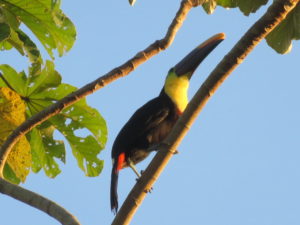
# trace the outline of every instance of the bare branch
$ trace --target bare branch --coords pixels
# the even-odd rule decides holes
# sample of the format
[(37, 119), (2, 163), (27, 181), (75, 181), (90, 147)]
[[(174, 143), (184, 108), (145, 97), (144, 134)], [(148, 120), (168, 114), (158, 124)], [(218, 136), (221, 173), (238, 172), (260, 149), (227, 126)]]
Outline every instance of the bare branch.
[(100, 77), (96, 80), (88, 84), (67, 96), (33, 116), (27, 120), (12, 132), (10, 136), (6, 140), (3, 144), (0, 149), (0, 177), (4, 177), (2, 173), (5, 163), (10, 151), (19, 139), (35, 127), (48, 119), (53, 116), (61, 112), (62, 110), (78, 101), (83, 98), (102, 88), (117, 79), (127, 75), (140, 65), (161, 51), (165, 49), (170, 46), (174, 39), (177, 32), (185, 19), (187, 14), (192, 7), (197, 6), (192, 0), (183, 0), (179, 9), (175, 17), (170, 25), (166, 34), (164, 38), (156, 41), (142, 51), (138, 53), (132, 58), (122, 65), (112, 70), (106, 74)]
[(232, 49), (223, 59), (211, 73), (199, 89), (191, 101), (171, 132), (160, 147), (158, 152), (129, 194), (111, 225), (125, 225), (129, 224), (138, 207), (139, 207), (146, 195), (147, 190), (151, 188), (173, 155), (179, 145), (198, 115), (204, 107), (209, 99), (223, 82), (230, 74), (245, 58), (263, 38), (275, 28), (297, 4), (300, 0), (276, 0), (269, 8), (265, 14), (252, 26)]
[(5, 180), (0, 178), (0, 192), (16, 199), (20, 201), (38, 209), (46, 213), (60, 222), (61, 224), (66, 225), (80, 225), (80, 224), (76, 217), (74, 216), (65, 209), (54, 202), (42, 196), (16, 185), (12, 184)]

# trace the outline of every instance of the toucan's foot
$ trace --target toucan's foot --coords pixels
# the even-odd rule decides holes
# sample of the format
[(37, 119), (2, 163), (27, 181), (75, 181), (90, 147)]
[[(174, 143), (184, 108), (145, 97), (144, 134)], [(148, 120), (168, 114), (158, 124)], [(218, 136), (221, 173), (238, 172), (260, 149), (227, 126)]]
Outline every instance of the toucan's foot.
[(149, 153), (150, 152), (153, 151), (157, 151), (160, 145), (161, 144), (155, 144), (151, 146), (148, 148)]
[(144, 172), (144, 170), (141, 170), (140, 173), (140, 177), (139, 175), (136, 179), (137, 182), (143, 174)]
[[(169, 144), (163, 143), (158, 143), (160, 144), (155, 144), (148, 148), (148, 151), (158, 151), (158, 149), (163, 145), (167, 145), (165, 146), (169, 147)], [(177, 154), (180, 152), (177, 150), (175, 150), (173, 154)]]
[(133, 162), (129, 159), (127, 159), (128, 166), (132, 169), (139, 179), (141, 176), (141, 175), (137, 170), (135, 167)]
[[(151, 189), (145, 189), (144, 192), (147, 193), (151, 193), (153, 191), (153, 187), (149, 188)], [(138, 182), (139, 181), (141, 177), (137, 177), (139, 178), (136, 178), (136, 182)], [(142, 176), (144, 172), (144, 170), (141, 170), (140, 173)]]
[(144, 170), (141, 170), (140, 173), (140, 177), (139, 175), (136, 179), (136, 181), (140, 181), (139, 180), (141, 176), (142, 174), (143, 176)]

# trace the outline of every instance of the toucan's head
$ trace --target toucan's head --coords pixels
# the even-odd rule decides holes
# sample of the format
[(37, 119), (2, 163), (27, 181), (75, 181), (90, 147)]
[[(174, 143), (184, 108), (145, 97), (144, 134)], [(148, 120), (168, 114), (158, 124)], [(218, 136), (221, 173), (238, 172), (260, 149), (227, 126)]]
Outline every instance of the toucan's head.
[(193, 50), (178, 63), (174, 67), (170, 69), (165, 81), (164, 89), (163, 90), (171, 99), (176, 105), (179, 111), (183, 112), (188, 102), (187, 97), (187, 92), (189, 84), (189, 81), (197, 67), (216, 46), (225, 39), (225, 33), (220, 33), (213, 36), (198, 46)]

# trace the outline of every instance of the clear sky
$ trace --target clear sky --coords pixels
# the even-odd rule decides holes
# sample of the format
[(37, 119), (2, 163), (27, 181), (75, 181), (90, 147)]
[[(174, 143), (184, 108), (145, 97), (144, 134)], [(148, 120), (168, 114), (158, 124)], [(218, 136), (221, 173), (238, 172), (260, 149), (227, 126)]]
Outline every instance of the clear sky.
[[(148, 195), (132, 221), (132, 225), (180, 225), (184, 224), (207, 225), (300, 225), (300, 116), (299, 90), (300, 76), (299, 71), (300, 49), (299, 42), (295, 42), (290, 54), (282, 55), (276, 54), (263, 40), (240, 66), (234, 71), (208, 103), (179, 148), (180, 154), (174, 156), (154, 187), (153, 193)], [(258, 13), (245, 17), (238, 9), (228, 10), (218, 7), (215, 13), (209, 16), (200, 8), (193, 9), (188, 16), (171, 47), (139, 67), (127, 77), (118, 80), (87, 98), (89, 104), (98, 109), (107, 121), (109, 137), (106, 147), (99, 156), (106, 162), (101, 176), (94, 178), (85, 177), (76, 164), (69, 147), (67, 151), (67, 165), (61, 165), (62, 173), (55, 179), (48, 179), (43, 172), (30, 175), (23, 186), (57, 202), (74, 214), (85, 225), (110, 224), (113, 218), (110, 208), (109, 195), (111, 164), (110, 156), (112, 143), (120, 129), (136, 109), (152, 98), (159, 94), (168, 70), (192, 49), (207, 38), (219, 32), (225, 32), (227, 37), (201, 65), (192, 78), (188, 96), (193, 95), (210, 72), (246, 31), (265, 11), (266, 7), (261, 8)], [(73, 49), (63, 58), (56, 58), (57, 70), (62, 74), (64, 82), (80, 87), (102, 75), (124, 62), (154, 41), (163, 37), (179, 6), (180, 1), (138, 0), (135, 6), (131, 8), (126, 0), (110, 1), (65, 1), (61, 7), (76, 25), (78, 36)], [(47, 215), (37, 210), (6, 196), (0, 195), (1, 225), (54, 225), (59, 223)], [(135, 175), (129, 168), (120, 172), (119, 189), (119, 200), (121, 204), (135, 182)], [(0, 63), (8, 63), (20, 70), (27, 68), (27, 60), (14, 52), (1, 52)], [(144, 169), (149, 162), (150, 158), (137, 166), (139, 170)]]

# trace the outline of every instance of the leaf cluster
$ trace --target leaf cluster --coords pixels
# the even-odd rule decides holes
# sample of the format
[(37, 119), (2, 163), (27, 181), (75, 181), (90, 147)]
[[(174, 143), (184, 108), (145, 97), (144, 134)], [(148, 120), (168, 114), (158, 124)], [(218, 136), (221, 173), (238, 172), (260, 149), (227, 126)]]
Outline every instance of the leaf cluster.
[[(61, 83), (62, 77), (56, 69), (53, 61), (43, 61), (40, 49), (28, 33), (28, 29), (32, 32), (54, 61), (54, 51), (61, 56), (72, 48), (76, 37), (75, 27), (71, 21), (60, 9), (60, 0), (34, 0), (30, 1), (0, 0), (0, 51), (10, 50), (14, 48), (23, 56), (27, 57), (30, 63), (27, 74), (23, 71), (19, 72), (9, 65), (0, 65), (0, 87), (2, 87), (0, 94), (0, 115), (1, 123), (6, 125), (0, 127), (0, 144), (4, 142), (7, 136), (19, 125), (27, 119), (69, 94), (77, 89), (70, 84)], [(30, 170), (38, 173), (42, 168), (48, 176), (53, 178), (60, 173), (59, 162), (66, 163), (66, 152), (64, 140), (68, 142), (77, 161), (79, 166), (87, 176), (98, 176), (103, 168), (103, 161), (99, 159), (98, 155), (105, 145), (107, 137), (106, 123), (98, 111), (87, 105), (85, 98), (80, 101), (33, 129), (26, 137), (21, 139), (10, 154), (4, 169), (5, 178), (15, 183), (24, 182)], [(11, 98), (7, 98), (4, 93), (10, 93)], [(19, 121), (12, 124), (11, 119)], [(19, 150), (21, 145), (23, 150)]]
[[(300, 4), (298, 4), (279, 25), (265, 38), (269, 46), (279, 53), (282, 54), (288, 53), (292, 47), (292, 40), (300, 40)], [(209, 14), (213, 13), (217, 6), (220, 6), (226, 8), (238, 8), (245, 16), (249, 16), (251, 13), (255, 13), (260, 7), (267, 4), (269, 0), (206, 0), (202, 5), (204, 10)]]

